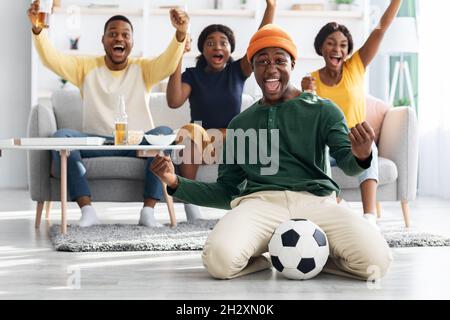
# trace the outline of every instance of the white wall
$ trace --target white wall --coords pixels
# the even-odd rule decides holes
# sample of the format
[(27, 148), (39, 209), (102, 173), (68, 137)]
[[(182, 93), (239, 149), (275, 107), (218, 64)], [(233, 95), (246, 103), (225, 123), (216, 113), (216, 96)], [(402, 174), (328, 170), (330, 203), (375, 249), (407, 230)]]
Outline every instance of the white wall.
[(450, 199), (450, 189), (449, 185), (450, 175), (450, 121), (450, 103), (447, 97), (450, 91), (450, 67), (447, 62), (450, 45), (443, 35), (443, 28), (448, 22), (448, 13), (450, 9), (450, 1), (436, 1), (432, 4), (428, 1), (420, 0), (418, 21), (419, 31), (419, 48), (420, 52), (419, 59), (419, 105), (420, 150), (419, 183), (419, 195), (424, 196), (437, 196), (446, 199)]
[[(2, 72), (0, 74), (0, 139), (15, 137), (23, 137), (26, 133), (26, 126), (30, 108), (31, 100), (31, 43), (30, 28), (26, 15), (26, 11), (28, 7), (29, 1), (25, 0), (18, 1), (0, 1), (0, 10), (3, 14), (2, 19), (4, 30), (2, 34), (2, 41), (0, 53), (0, 59)], [(4, 151), (3, 156), (0, 160), (0, 188), (22, 188), (27, 186), (26, 154), (21, 152), (12, 152)]]
[[(369, 78), (370, 88), (370, 94), (371, 94), (385, 101), (389, 101), (389, 62), (390, 60), (388, 55), (379, 52), (376, 57), (372, 62), (370, 66), (370, 74)], [(374, 27), (374, 24), (378, 24), (379, 20), (390, 2), (389, 0), (371, 0), (370, 2), (373, 15), (372, 14), (371, 29), (372, 31)]]

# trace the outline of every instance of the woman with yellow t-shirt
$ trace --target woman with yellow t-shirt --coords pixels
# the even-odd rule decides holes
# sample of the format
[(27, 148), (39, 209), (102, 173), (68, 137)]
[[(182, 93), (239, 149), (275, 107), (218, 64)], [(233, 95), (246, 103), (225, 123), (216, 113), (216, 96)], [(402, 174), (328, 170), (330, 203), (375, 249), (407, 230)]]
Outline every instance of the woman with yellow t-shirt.
[[(367, 67), (376, 55), (385, 34), (395, 17), (401, 5), (402, 0), (392, 0), (382, 17), (378, 26), (370, 35), (364, 45), (349, 58), (353, 51), (353, 42), (352, 35), (346, 27), (335, 22), (329, 23), (322, 28), (316, 37), (314, 45), (317, 53), (325, 59), (325, 67), (312, 73), (311, 76), (305, 77), (302, 81), (302, 90), (307, 91), (315, 91), (318, 96), (331, 100), (339, 106), (345, 115), (348, 127), (352, 128), (366, 119), (365, 84), (365, 73)], [(362, 199), (365, 218), (376, 227), (376, 193), (378, 181), (378, 153), (375, 143), (372, 149), (373, 160), (370, 168), (365, 171), (359, 178)], [(332, 158), (331, 165), (337, 165)]]

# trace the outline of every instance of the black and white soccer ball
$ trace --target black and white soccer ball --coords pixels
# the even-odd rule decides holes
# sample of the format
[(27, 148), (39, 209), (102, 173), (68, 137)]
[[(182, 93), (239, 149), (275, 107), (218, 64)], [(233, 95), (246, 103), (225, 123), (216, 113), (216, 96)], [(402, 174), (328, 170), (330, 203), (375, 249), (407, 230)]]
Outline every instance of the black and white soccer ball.
[(296, 219), (287, 221), (279, 226), (275, 231), (269, 243), (269, 252), (271, 257), (272, 263), (276, 270), (289, 279), (302, 280), (311, 279), (320, 273), (325, 265), (329, 256), (329, 246), (327, 237), (323, 230), (311, 221), (303, 219)]

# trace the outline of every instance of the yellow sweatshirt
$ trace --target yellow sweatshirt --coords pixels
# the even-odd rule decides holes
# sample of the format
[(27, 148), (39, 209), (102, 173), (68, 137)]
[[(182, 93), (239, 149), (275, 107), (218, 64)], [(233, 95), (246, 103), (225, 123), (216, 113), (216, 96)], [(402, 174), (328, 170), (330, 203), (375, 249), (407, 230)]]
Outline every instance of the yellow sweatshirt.
[(147, 131), (155, 127), (148, 104), (152, 86), (171, 75), (175, 71), (184, 51), (184, 42), (180, 42), (174, 37), (166, 51), (156, 58), (129, 58), (128, 65), (123, 71), (110, 71), (105, 62), (105, 56), (91, 57), (86, 57), (66, 55), (58, 51), (53, 45), (48, 38), (47, 30), (43, 30), (39, 35), (33, 35), (35, 47), (44, 65), (62, 78), (72, 83), (79, 88), (83, 99), (83, 132), (102, 135), (111, 136), (114, 130), (114, 119), (118, 98), (121, 94), (125, 96), (129, 130), (140, 130)]

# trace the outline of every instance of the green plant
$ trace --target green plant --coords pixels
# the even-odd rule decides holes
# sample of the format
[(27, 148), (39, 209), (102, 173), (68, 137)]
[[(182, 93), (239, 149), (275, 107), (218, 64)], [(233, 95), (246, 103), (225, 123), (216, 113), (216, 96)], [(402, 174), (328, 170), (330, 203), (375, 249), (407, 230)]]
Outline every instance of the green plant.
[(339, 4), (353, 4), (354, 2), (354, 0), (334, 0), (334, 3)]
[(395, 101), (394, 102), (394, 107), (409, 106), (411, 106), (411, 103), (409, 99), (405, 98), (401, 99), (399, 99)]
[(64, 87), (68, 81), (66, 79), (60, 78), (60, 82), (62, 83), (61, 88), (65, 88)]

